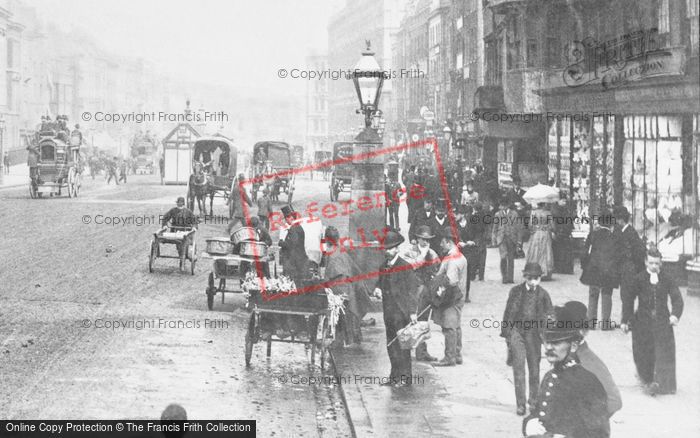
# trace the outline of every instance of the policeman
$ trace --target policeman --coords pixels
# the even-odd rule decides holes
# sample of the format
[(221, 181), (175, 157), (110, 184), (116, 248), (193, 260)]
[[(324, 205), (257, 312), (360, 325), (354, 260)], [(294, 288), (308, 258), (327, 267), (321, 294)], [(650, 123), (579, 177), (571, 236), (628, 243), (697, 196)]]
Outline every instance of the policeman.
[(570, 309), (565, 307), (555, 307), (555, 321), (548, 322), (544, 331), (546, 359), (554, 366), (545, 376), (540, 386), (535, 409), (523, 420), (523, 435), (528, 437), (561, 435), (570, 438), (608, 438), (610, 434), (606, 392), (596, 375), (582, 367), (576, 353), (582, 339), (580, 328), (583, 321), (576, 321), (576, 317)]

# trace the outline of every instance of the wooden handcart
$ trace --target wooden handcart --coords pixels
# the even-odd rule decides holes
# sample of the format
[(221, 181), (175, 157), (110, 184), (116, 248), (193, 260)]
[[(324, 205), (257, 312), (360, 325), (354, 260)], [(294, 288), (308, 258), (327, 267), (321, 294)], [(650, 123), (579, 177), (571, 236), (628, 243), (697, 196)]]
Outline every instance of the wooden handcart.
[[(259, 290), (251, 290), (248, 303), (251, 313), (245, 338), (245, 360), (246, 366), (250, 366), (254, 344), (260, 341), (266, 342), (266, 351), (267, 357), (271, 356), (272, 342), (297, 343), (305, 344), (306, 349), (310, 352), (311, 365), (315, 364), (316, 354), (320, 352), (320, 366), (323, 371), (325, 367), (330, 343), (330, 313), (327, 296), (323, 291), (306, 293), (298, 295), (269, 300), (264, 300)], [(280, 331), (286, 332), (286, 336), (280, 336)]]
[[(196, 247), (196, 229), (191, 227), (170, 227), (167, 229), (162, 229), (153, 234), (153, 238), (150, 245), (149, 263), (148, 267), (151, 274), (153, 270), (156, 258), (165, 258), (178, 259), (180, 272), (184, 271), (186, 261), (190, 260), (190, 271), (193, 276), (195, 272), (195, 265), (197, 260)], [(176, 246), (186, 244), (186, 247), (182, 249), (178, 255), (161, 255), (161, 249), (162, 244), (172, 244)]]

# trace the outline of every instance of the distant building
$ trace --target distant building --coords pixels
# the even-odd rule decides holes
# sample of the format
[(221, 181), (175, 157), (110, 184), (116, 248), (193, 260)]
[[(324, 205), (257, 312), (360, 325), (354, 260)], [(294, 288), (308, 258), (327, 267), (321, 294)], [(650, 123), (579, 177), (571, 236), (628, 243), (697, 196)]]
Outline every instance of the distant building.
[(8, 150), (11, 163), (15, 163), (23, 159), (23, 155), (14, 151), (24, 149), (20, 140), (20, 119), (22, 54), (22, 33), (25, 27), (16, 21), (16, 17), (10, 10), (0, 7), (0, 47), (5, 49), (0, 51), (0, 155)]
[[(329, 150), (331, 147), (328, 140), (328, 88), (330, 80), (327, 78), (307, 82), (306, 107), (306, 125), (305, 154), (309, 157), (313, 157), (314, 152), (318, 150)], [(306, 57), (306, 70), (321, 72), (328, 71), (328, 59), (326, 54), (316, 53), (312, 53)]]

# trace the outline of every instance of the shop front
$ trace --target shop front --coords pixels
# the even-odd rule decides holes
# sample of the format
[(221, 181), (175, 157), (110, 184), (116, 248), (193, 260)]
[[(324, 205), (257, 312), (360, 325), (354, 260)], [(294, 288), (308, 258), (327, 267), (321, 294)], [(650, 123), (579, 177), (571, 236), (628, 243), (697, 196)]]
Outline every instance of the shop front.
[[(548, 90), (543, 95), (545, 108), (552, 115), (548, 124), (548, 171), (555, 184), (567, 193), (578, 217), (593, 217), (603, 206), (624, 205), (630, 211), (632, 224), (648, 244), (656, 244), (668, 263), (685, 264), (685, 260), (700, 255), (698, 180), (698, 114), (700, 110), (698, 84), (690, 78), (681, 77), (672, 81), (668, 78), (650, 79), (612, 90), (592, 91), (589, 87)], [(586, 222), (580, 221), (576, 231), (581, 236), (588, 232)]]

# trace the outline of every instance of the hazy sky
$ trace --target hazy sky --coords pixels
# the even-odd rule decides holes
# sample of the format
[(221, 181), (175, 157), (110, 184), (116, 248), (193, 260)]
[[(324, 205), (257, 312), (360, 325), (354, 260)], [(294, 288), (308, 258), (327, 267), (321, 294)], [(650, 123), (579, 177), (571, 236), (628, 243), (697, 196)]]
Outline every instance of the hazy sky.
[(332, 2), (327, 0), (127, 0), (118, 2), (87, 0), (25, 0), (26, 4), (33, 6), (43, 18), (66, 30), (74, 26), (93, 36), (99, 45), (114, 53), (139, 56), (153, 61), (171, 76), (193, 81), (227, 85), (243, 94), (265, 93), (303, 94), (306, 84), (302, 79), (279, 79), (276, 72), (281, 68), (303, 68), (305, 55), (312, 49), (325, 49), (327, 42), (327, 24)]

